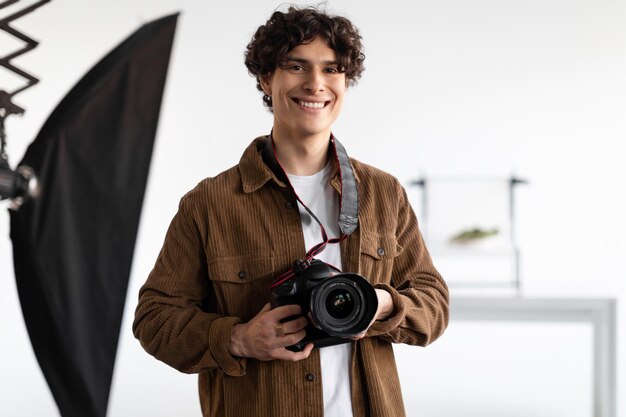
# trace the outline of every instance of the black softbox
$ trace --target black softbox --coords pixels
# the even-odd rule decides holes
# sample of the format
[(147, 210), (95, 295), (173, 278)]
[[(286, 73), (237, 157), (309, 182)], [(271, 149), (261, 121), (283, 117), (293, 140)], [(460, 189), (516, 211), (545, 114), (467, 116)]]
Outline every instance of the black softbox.
[(177, 15), (171, 15), (144, 25), (104, 58), (72, 89), (50, 116), (19, 164), (31, 166), (39, 177), (41, 192), (38, 198), (27, 202), (17, 211), (11, 211), (11, 237), (13, 242), (15, 274), (24, 318), (37, 359), (63, 417), (104, 417), (106, 413), (122, 317), (142, 203), (149, 169), (161, 102), (177, 19)]

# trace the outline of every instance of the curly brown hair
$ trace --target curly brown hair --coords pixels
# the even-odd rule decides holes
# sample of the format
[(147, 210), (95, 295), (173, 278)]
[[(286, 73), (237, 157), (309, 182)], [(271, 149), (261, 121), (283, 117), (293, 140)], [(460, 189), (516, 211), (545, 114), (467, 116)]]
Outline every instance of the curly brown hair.
[(264, 93), (261, 84), (261, 78), (269, 76), (278, 67), (282, 68), (285, 64), (285, 58), (290, 51), (299, 45), (308, 43), (319, 37), (325, 40), (329, 47), (335, 51), (339, 64), (339, 71), (345, 73), (347, 83), (354, 86), (364, 70), (363, 62), (365, 57), (362, 51), (361, 37), (357, 28), (346, 18), (339, 16), (332, 16), (314, 7), (298, 8), (292, 6), (285, 12), (275, 11), (266, 23), (258, 28), (247, 47), (245, 53), (245, 64), (250, 74), (256, 77), (258, 90), (263, 92), (263, 103), (272, 111), (272, 98)]

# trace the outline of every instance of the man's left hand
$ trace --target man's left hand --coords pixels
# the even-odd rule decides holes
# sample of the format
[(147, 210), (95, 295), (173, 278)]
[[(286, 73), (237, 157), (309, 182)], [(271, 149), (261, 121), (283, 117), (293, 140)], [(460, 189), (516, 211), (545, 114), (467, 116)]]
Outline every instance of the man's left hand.
[(394, 308), (391, 296), (386, 290), (380, 289), (375, 289), (376, 294), (378, 299), (378, 307), (375, 315), (373, 320), (369, 325), (367, 329), (360, 333), (349, 338), (353, 340), (358, 340), (364, 338), (369, 328), (375, 321), (380, 320), (384, 320), (392, 314)]

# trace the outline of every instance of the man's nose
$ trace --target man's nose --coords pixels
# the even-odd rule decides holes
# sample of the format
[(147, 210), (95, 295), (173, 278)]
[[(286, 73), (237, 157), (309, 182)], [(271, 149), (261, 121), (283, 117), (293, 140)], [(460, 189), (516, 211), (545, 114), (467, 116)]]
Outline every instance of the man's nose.
[(307, 75), (303, 86), (305, 90), (312, 93), (316, 93), (324, 91), (324, 79), (322, 74), (318, 71), (310, 71)]

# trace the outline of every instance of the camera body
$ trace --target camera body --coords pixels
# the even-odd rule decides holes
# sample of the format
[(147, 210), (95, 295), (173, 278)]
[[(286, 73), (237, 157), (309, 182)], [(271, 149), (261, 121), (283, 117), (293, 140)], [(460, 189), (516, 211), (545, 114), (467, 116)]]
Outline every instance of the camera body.
[[(282, 283), (273, 289), (270, 295), (270, 303), (273, 308), (284, 305), (296, 304), (302, 307), (302, 315), (308, 317), (309, 323), (306, 328), (306, 335), (304, 339), (294, 345), (286, 347), (292, 351), (301, 351), (309, 343), (313, 343), (317, 348), (350, 342), (348, 338), (366, 330), (376, 314), (378, 306), (378, 301), (374, 288), (364, 277), (355, 273), (343, 273), (316, 258), (310, 261), (295, 261), (293, 269), (294, 277)], [(289, 317), (283, 321), (290, 321), (296, 317)]]

